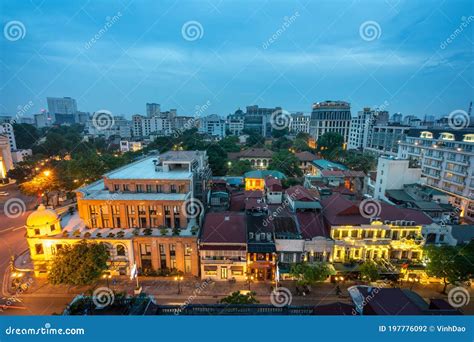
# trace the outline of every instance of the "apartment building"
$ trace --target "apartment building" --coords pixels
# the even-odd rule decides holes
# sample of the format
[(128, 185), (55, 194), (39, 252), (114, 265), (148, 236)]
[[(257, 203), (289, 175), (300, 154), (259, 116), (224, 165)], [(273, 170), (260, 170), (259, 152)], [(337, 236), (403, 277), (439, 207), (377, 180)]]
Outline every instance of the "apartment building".
[(422, 168), (422, 175), (427, 178), (426, 185), (444, 192), (450, 196), (450, 203), (458, 208), (461, 217), (472, 221), (474, 220), (474, 133), (472, 129), (449, 130), (447, 129), (410, 129), (407, 133), (405, 139), (400, 142), (399, 156), (403, 158), (408, 158), (418, 161)]
[(349, 102), (339, 101), (325, 101), (323, 102), (318, 102), (313, 104), (310, 122), (310, 135), (317, 141), (324, 133), (333, 132), (340, 134), (344, 138), (344, 142), (348, 144), (349, 138), (349, 132), (351, 120), (351, 110)]

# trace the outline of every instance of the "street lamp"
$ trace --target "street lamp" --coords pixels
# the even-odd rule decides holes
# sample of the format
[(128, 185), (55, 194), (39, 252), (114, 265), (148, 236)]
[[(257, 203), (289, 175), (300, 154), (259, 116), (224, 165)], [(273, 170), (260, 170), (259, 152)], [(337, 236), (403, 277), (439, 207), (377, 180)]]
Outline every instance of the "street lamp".
[(181, 284), (180, 286), (182, 279), (183, 281), (183, 276), (177, 276), (173, 279), (176, 281), (177, 281), (178, 287), (178, 294), (181, 294)]
[(252, 275), (247, 275), (246, 279), (247, 279), (248, 286), (248, 290), (251, 291), (251, 286), (250, 288), (251, 283), (254, 279), (254, 276)]
[(109, 280), (111, 277), (111, 275), (109, 274), (105, 274), (101, 277), (104, 279), (106, 279), (107, 288), (109, 288)]
[(47, 177), (49, 177), (51, 175), (51, 171), (50, 170), (46, 170), (42, 173)]

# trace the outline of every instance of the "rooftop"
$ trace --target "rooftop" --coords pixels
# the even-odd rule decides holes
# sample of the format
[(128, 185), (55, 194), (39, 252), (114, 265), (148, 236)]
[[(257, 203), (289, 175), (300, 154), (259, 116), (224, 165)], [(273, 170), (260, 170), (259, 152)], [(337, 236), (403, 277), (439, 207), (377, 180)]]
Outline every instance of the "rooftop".
[(244, 213), (236, 212), (209, 212), (205, 217), (201, 235), (201, 243), (208, 244), (219, 243), (230, 244), (234, 243), (245, 244), (247, 240), (246, 237), (246, 216)]
[(318, 160), (313, 160), (312, 163), (317, 167), (322, 170), (347, 170), (347, 167), (339, 163), (338, 163), (323, 159), (316, 159)]
[(295, 153), (295, 155), (299, 161), (312, 161), (318, 159), (318, 157), (312, 153), (307, 151), (305, 151), (301, 152)]
[[(104, 175), (105, 178), (114, 179), (154, 179), (173, 180), (192, 179), (192, 173), (187, 171), (174, 171), (172, 170), (168, 172), (156, 171), (155, 164), (157, 158), (156, 156), (152, 156), (133, 162), (115, 170), (109, 172)], [(195, 153), (191, 151), (178, 151), (181, 152), (188, 152)], [(173, 154), (168, 156), (172, 158)], [(177, 150), (172, 152), (178, 152)]]
[(253, 171), (250, 171), (244, 174), (244, 178), (251, 178), (264, 179), (269, 176), (280, 179), (285, 179), (286, 177), (282, 172), (274, 170), (257, 170)]
[(228, 158), (232, 160), (235, 160), (241, 158), (254, 158), (252, 157), (259, 158), (270, 158), (273, 156), (273, 152), (271, 150), (264, 148), (251, 148), (238, 152), (234, 152), (228, 153)]

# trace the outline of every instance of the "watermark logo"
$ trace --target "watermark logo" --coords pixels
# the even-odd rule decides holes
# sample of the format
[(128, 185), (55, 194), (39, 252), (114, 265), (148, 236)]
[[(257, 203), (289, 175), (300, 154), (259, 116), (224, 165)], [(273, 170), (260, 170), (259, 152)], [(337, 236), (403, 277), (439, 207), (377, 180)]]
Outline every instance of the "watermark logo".
[(13, 20), (15, 21), (9, 21), (4, 27), (4, 36), (7, 40), (12, 41), (17, 41), (24, 38), (26, 35), (26, 28), (24, 24), (20, 21)]
[(92, 296), (92, 300), (97, 309), (101, 309), (111, 305), (114, 303), (115, 297), (113, 290), (107, 287), (100, 287), (96, 289), (95, 289)]
[(185, 23), (184, 23), (181, 30), (182, 36), (185, 40), (190, 41), (194, 41), (198, 40), (202, 38), (204, 34), (204, 29), (201, 23), (197, 21), (189, 21)]
[(6, 201), (4, 205), (4, 212), (6, 216), (12, 219), (17, 218), (23, 215), (26, 211), (26, 205), (24, 201), (19, 198), (11, 198)]
[(381, 206), (380, 202), (374, 199), (366, 199), (362, 201), (361, 201), (359, 205), (359, 211), (361, 215), (362, 216), (366, 218), (371, 218), (378, 217), (380, 214), (382, 209)]
[(472, 16), (467, 17), (463, 16), (462, 18), (461, 16), (461, 22), (459, 26), (442, 42), (440, 44), (440, 48), (443, 50), (454, 41), (457, 37), (463, 33), (465, 29), (469, 26), (472, 21), (474, 21), (474, 16), (470, 15)]
[(107, 110), (99, 110), (94, 113), (92, 119), (92, 123), (95, 128), (100, 131), (110, 129), (114, 124), (114, 118), (111, 112)]
[(459, 308), (463, 306), (466, 306), (470, 301), (470, 295), (467, 289), (459, 286), (451, 289), (448, 294), (448, 301), (451, 306), (455, 308)]
[(111, 17), (112, 16), (108, 16), (104, 19), (106, 20), (104, 24), (94, 35), (91, 39), (84, 44), (84, 48), (87, 50), (89, 49), (103, 37), (113, 25), (119, 21), (122, 16), (122, 14), (120, 11)]
[(289, 128), (290, 125), (292, 120), (291, 114), (287, 111), (282, 109), (279, 109), (274, 111), (271, 115), (271, 125), (272, 129), (278, 130), (282, 130), (288, 128)]
[(290, 305), (292, 301), (292, 296), (291, 292), (288, 288), (282, 287), (278, 287), (272, 291), (270, 296), (270, 300), (273, 306), (278, 307), (282, 307)]
[(191, 219), (199, 217), (204, 211), (204, 207), (203, 203), (199, 200), (195, 198), (191, 198), (182, 203), (182, 208), (181, 206), (182, 211), (186, 217)]
[(448, 124), (452, 129), (459, 130), (468, 127), (470, 123), (470, 119), (469, 115), (466, 111), (462, 110), (453, 110), (448, 116)]
[(174, 315), (178, 315), (190, 305), (191, 305), (196, 298), (213, 282), (211, 279), (206, 279), (205, 281), (201, 283), (198, 287), (193, 290), (193, 292), (180, 307), (174, 310)]
[(366, 21), (360, 25), (359, 30), (360, 37), (364, 40), (369, 42), (372, 41), (379, 39), (382, 33), (382, 30), (379, 24), (375, 21)]
[(283, 18), (283, 22), (279, 28), (264, 42), (262, 43), (262, 47), (265, 51), (267, 49), (280, 38), (280, 37), (296, 20), (300, 15), (298, 11), (295, 12), (295, 13), (290, 16), (286, 16)]

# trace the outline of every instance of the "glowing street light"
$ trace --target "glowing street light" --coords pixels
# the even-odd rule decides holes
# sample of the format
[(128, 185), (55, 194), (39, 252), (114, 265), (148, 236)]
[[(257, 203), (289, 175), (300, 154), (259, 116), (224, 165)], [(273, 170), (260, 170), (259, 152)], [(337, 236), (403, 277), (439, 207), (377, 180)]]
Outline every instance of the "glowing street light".
[(183, 281), (183, 276), (177, 276), (173, 279), (176, 281), (177, 281), (178, 285), (178, 294), (181, 294), (181, 284), (180, 286), (182, 279)]
[(42, 173), (47, 177), (49, 177), (51, 175), (51, 171), (50, 170), (46, 170)]

